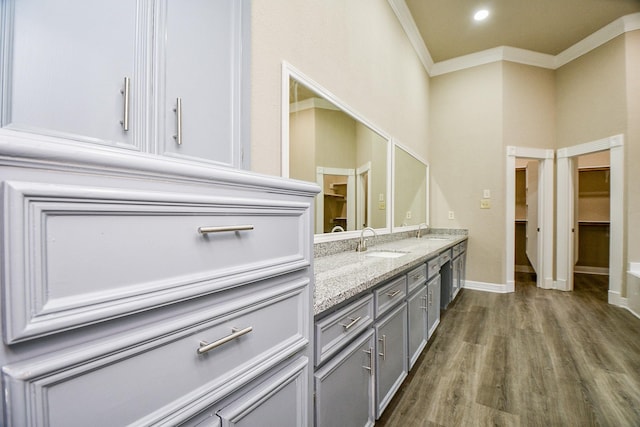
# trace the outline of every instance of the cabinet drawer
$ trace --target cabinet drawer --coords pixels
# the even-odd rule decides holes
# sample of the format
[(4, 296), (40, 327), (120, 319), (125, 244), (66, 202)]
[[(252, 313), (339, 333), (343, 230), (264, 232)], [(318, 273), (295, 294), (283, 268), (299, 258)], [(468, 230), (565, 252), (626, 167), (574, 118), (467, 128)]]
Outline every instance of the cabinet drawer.
[(451, 260), (451, 250), (449, 249), (439, 254), (439, 260), (440, 266), (444, 265), (447, 262)]
[[(305, 267), (309, 265), (308, 204), (301, 203), (100, 188), (16, 182), (4, 182), (3, 269), (10, 276), (2, 282), (9, 300), (4, 311), (7, 343), (21, 341), (164, 305)], [(227, 227), (248, 226), (241, 230), (202, 234), (198, 227)]]
[(379, 288), (374, 291), (375, 297), (375, 314), (376, 318), (381, 316), (403, 300), (407, 294), (407, 280), (405, 275), (402, 276), (395, 279)]
[(350, 304), (339, 311), (317, 322), (315, 326), (316, 353), (315, 358), (315, 364), (318, 366), (337, 352), (362, 331), (371, 325), (373, 321), (373, 296), (370, 294)]
[(457, 257), (460, 253), (460, 244), (456, 244), (452, 249), (452, 258), (453, 258)]
[[(254, 380), (308, 345), (309, 280), (300, 279), (267, 287), (264, 283), (255, 291), (222, 304), (208, 306), (174, 320), (124, 333), (104, 341), (87, 343), (85, 347), (72, 349), (3, 367), (3, 381), (10, 411), (8, 425), (90, 426), (147, 425), (172, 417), (187, 419), (202, 410), (202, 405), (210, 404)], [(229, 336), (234, 328), (244, 329), (251, 327), (251, 331), (202, 354), (198, 354), (202, 341), (215, 342)]]
[(432, 259), (427, 262), (427, 269), (428, 279), (432, 278), (439, 273), (440, 269), (440, 259), (441, 258), (437, 257)]
[(409, 294), (415, 289), (419, 286), (425, 283), (427, 278), (427, 273), (426, 264), (421, 264), (421, 265), (407, 273), (408, 292)]

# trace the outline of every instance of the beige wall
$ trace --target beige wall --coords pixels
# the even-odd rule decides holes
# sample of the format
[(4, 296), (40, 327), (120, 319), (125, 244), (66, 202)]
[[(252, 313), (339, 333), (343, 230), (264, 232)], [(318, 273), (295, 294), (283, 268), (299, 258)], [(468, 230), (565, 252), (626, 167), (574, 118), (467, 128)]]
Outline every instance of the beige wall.
[[(628, 126), (625, 143), (626, 165), (625, 163), (626, 185), (627, 217), (626, 232), (628, 248), (628, 262), (640, 262), (640, 240), (639, 236), (640, 224), (640, 103), (640, 30), (630, 32), (625, 34), (626, 65), (627, 122)], [(624, 268), (629, 268), (627, 263)]]
[(252, 1), (251, 170), (274, 175), (280, 175), (281, 149), (281, 61), (286, 61), (314, 80), (380, 129), (399, 140), (420, 155), (426, 157), (428, 133), (429, 78), (392, 10), (386, 0), (295, 0)]
[[(503, 63), (493, 63), (432, 78), (430, 103), (431, 117), (431, 129), (428, 157), (431, 169), (430, 212), (432, 227), (453, 228), (461, 227), (469, 229), (467, 276), (468, 280), (491, 283), (504, 283), (505, 234), (504, 183), (505, 169), (502, 120), (503, 114)], [(484, 189), (491, 189), (491, 209), (479, 209)], [(448, 211), (454, 211), (455, 220), (448, 220)]]
[(290, 125), (290, 139), (297, 142), (290, 145), (289, 173), (290, 177), (302, 180), (316, 182), (315, 134), (315, 109), (306, 109), (291, 114), (289, 123)]
[(557, 140), (557, 149), (597, 140), (626, 132), (627, 117), (626, 112), (625, 51), (625, 37), (621, 36), (584, 55), (556, 70)]

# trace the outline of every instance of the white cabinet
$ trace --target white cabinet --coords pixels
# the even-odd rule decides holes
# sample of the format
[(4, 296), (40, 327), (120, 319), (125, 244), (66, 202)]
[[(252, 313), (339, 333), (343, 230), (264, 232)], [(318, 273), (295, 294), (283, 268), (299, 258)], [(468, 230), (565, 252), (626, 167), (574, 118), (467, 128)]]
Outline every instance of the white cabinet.
[(2, 22), (0, 37), (2, 70), (0, 86), (2, 103), (1, 128), (45, 136), (48, 142), (67, 143), (71, 141), (111, 147), (155, 155), (163, 155), (223, 166), (242, 167), (248, 165), (248, 148), (250, 9), (248, 1), (220, 0), (117, 0), (109, 2), (94, 0), (67, 0), (63, 3), (53, 0), (7, 0), (0, 3)]
[(375, 351), (374, 338), (374, 332), (370, 327), (366, 332), (362, 333), (359, 338), (335, 356), (324, 366), (315, 372), (315, 422), (317, 427), (348, 426), (373, 426), (375, 421), (374, 394)]
[(376, 419), (380, 417), (387, 406), (407, 375), (408, 371), (407, 320), (407, 304), (403, 303), (392, 311), (385, 317), (377, 321), (374, 327), (376, 339)]
[[(130, 148), (140, 149), (140, 140), (134, 137), (134, 129), (139, 129), (140, 119), (138, 112), (143, 107), (144, 85), (141, 79), (143, 70), (137, 58), (143, 57), (148, 26), (144, 11), (144, 1), (119, 0), (107, 1), (68, 0), (63, 3), (50, 0), (8, 0), (2, 2), (2, 23), (0, 36), (5, 47), (2, 57), (2, 127), (22, 131)], [(119, 123), (125, 119), (124, 78), (129, 79), (129, 132)]]
[(166, 0), (166, 8), (161, 15), (158, 38), (160, 53), (157, 63), (162, 79), (159, 89), (163, 101), (159, 106), (159, 118), (162, 122), (159, 141), (162, 154), (204, 160), (227, 165), (240, 164), (242, 154), (237, 143), (243, 136), (241, 109), (247, 93), (248, 78), (242, 79), (246, 71), (242, 52), (243, 34), (242, 29), (243, 7), (247, 7), (246, 2), (231, 0)]

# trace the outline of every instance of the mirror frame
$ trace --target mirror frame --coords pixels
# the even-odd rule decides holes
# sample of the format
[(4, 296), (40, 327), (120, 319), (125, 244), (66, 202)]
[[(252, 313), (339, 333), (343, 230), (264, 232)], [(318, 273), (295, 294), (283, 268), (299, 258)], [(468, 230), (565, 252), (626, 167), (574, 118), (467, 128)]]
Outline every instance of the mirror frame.
[[(425, 181), (426, 185), (425, 206), (425, 222), (429, 228), (430, 226), (430, 214), (429, 210), (430, 190), (430, 179), (429, 175), (430, 167), (429, 163), (411, 149), (400, 143), (396, 139), (392, 139), (393, 144), (392, 165), (392, 171), (394, 178), (395, 178), (395, 166), (396, 162), (395, 150), (396, 148), (401, 149), (421, 163), (425, 166)], [(395, 179), (392, 181), (392, 209), (391, 207), (392, 221), (391, 226), (392, 228), (392, 232), (400, 232), (417, 230), (420, 224), (405, 226), (395, 226)]]
[[(352, 109), (326, 89), (285, 61), (282, 62), (282, 81), (281, 118), (282, 122), (281, 129), (281, 176), (289, 179), (289, 150), (290, 146), (289, 135), (289, 80), (293, 78), (317, 93), (347, 114), (384, 138), (387, 142), (387, 159), (386, 196), (387, 200), (386, 213), (386, 227), (374, 229), (379, 235), (392, 233), (393, 197), (392, 179), (393, 169), (393, 140), (388, 134)], [(351, 238), (360, 237), (361, 230), (333, 233), (314, 234), (314, 243), (342, 240)]]

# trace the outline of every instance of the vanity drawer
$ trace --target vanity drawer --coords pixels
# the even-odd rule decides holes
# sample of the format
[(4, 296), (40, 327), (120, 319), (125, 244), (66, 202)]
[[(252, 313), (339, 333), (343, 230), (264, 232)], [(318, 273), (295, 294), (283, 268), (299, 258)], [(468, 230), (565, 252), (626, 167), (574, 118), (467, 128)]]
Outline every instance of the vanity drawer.
[(335, 313), (317, 322), (315, 326), (315, 340), (316, 344), (315, 351), (315, 365), (318, 366), (339, 351), (362, 331), (370, 326), (373, 321), (373, 295), (370, 294), (352, 303)]
[(387, 284), (382, 286), (374, 291), (375, 297), (375, 315), (377, 319), (403, 300), (407, 294), (407, 280), (406, 275), (403, 275), (393, 280)]
[(408, 293), (410, 294), (415, 289), (426, 282), (427, 276), (427, 269), (426, 264), (421, 264), (421, 265), (407, 273)]
[[(201, 404), (218, 400), (254, 380), (308, 345), (309, 324), (309, 281), (304, 278), (266, 288), (263, 284), (253, 292), (220, 304), (203, 305), (192, 313), (156, 325), (139, 328), (103, 341), (88, 342), (83, 346), (3, 367), (4, 385), (10, 411), (8, 425), (34, 425), (34, 415), (44, 426), (85, 426), (148, 425), (176, 416), (185, 419), (194, 415)], [(201, 354), (197, 353), (203, 340), (220, 345)], [(245, 333), (229, 340), (234, 327)]]
[(457, 257), (460, 253), (460, 244), (456, 244), (452, 249), (452, 258), (453, 258)]
[(451, 249), (449, 249), (439, 254), (439, 261), (441, 267), (443, 265), (447, 262), (451, 260)]
[(435, 257), (427, 262), (427, 269), (428, 279), (430, 279), (434, 277), (439, 273), (440, 269), (440, 259), (439, 257)]
[[(101, 188), (17, 182), (5, 182), (2, 210), (4, 216), (3, 269), (9, 276), (3, 283), (8, 300), (4, 313), (7, 343), (22, 341), (90, 324), (236, 286), (308, 266), (310, 262), (309, 243), (308, 217), (307, 204), (302, 203)], [(209, 230), (200, 227), (220, 227)]]

